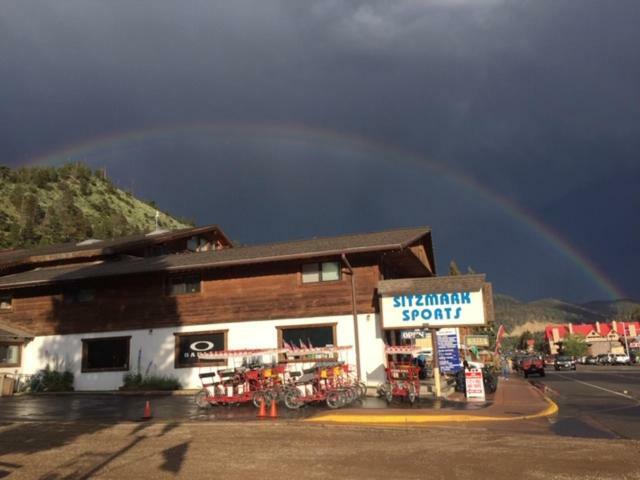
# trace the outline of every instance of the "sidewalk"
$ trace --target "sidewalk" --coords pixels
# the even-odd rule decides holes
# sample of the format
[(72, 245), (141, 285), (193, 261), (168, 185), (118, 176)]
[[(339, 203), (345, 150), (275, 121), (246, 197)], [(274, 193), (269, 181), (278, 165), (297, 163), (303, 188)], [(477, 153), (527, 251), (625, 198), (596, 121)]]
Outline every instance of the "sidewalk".
[(520, 378), (513, 376), (507, 381), (501, 380), (491, 404), (483, 408), (479, 408), (471, 402), (467, 403), (468, 407), (453, 410), (431, 409), (417, 409), (413, 410), (392, 408), (366, 409), (344, 409), (323, 413), (305, 420), (306, 422), (325, 423), (370, 424), (414, 424), (464, 422), (484, 422), (526, 420), (554, 415), (558, 410), (557, 405), (528, 382)]

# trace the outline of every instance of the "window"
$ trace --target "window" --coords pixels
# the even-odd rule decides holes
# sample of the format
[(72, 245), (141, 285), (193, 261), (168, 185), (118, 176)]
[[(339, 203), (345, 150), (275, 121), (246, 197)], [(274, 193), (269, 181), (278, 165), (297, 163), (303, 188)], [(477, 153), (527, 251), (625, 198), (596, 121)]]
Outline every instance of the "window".
[(77, 288), (73, 289), (67, 290), (63, 293), (64, 302), (69, 304), (72, 303), (87, 303), (93, 301), (95, 298), (95, 292), (93, 289), (83, 288)]
[(315, 326), (279, 327), (280, 346), (284, 347), (286, 343), (294, 348), (323, 347), (329, 345), (335, 345), (336, 337), (336, 324)]
[(0, 343), (0, 367), (19, 367), (21, 362), (21, 344)]
[(169, 290), (169, 295), (179, 295), (188, 294), (199, 293), (201, 289), (201, 281), (200, 276), (187, 276), (185, 277), (176, 277), (170, 279)]
[(4, 311), (11, 310), (12, 308), (12, 295), (9, 293), (0, 293), (0, 311)]
[(304, 264), (302, 267), (302, 283), (308, 283), (334, 281), (340, 280), (341, 276), (340, 262), (324, 262), (322, 263), (318, 263)]
[(227, 335), (227, 331), (205, 331), (201, 332), (175, 333), (175, 368), (181, 368), (203, 366), (208, 366), (221, 365), (227, 364), (225, 360), (207, 360), (198, 358), (198, 353), (214, 352), (221, 351), (226, 349)]
[(129, 362), (130, 336), (118, 337), (87, 339), (83, 339), (82, 364), (82, 372), (101, 371), (125, 371), (129, 369)]
[(197, 252), (208, 250), (207, 246), (208, 242), (206, 238), (198, 236), (194, 236), (187, 240), (187, 250), (194, 252), (199, 251)]

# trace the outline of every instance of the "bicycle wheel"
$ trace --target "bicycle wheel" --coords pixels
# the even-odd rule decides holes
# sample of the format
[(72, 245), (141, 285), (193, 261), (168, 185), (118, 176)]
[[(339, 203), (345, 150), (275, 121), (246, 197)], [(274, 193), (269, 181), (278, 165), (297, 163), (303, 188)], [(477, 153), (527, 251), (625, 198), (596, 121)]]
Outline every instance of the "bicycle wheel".
[(336, 409), (344, 405), (343, 401), (343, 395), (339, 392), (334, 390), (327, 393), (325, 401), (327, 406), (332, 409)]
[(417, 398), (417, 394), (415, 385), (413, 384), (409, 384), (408, 389), (408, 394), (407, 396), (410, 403), (412, 405), (414, 404)]
[(265, 391), (256, 391), (255, 393), (254, 391), (252, 398), (252, 402), (255, 407), (256, 408), (260, 408), (262, 402), (264, 402), (266, 407), (269, 407), (271, 403), (271, 396)]
[(360, 391), (360, 397), (363, 401), (367, 396), (367, 385), (363, 382), (358, 382), (358, 386)]
[(210, 407), (211, 405), (208, 399), (209, 395), (209, 393), (206, 389), (202, 389), (196, 393), (194, 397), (194, 401), (197, 406), (197, 407), (202, 409)]
[(296, 389), (292, 389), (285, 392), (284, 398), (284, 403), (286, 407), (293, 410), (297, 409), (301, 407), (303, 403), (300, 397), (300, 392)]

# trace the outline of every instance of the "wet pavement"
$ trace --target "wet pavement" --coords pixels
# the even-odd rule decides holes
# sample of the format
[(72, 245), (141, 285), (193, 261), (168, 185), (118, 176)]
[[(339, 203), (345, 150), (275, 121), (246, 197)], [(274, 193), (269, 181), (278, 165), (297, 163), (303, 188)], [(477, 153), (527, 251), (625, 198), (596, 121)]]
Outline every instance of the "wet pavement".
[(613, 439), (620, 438), (640, 439), (640, 367), (634, 366), (599, 366), (595, 367), (579, 365), (576, 371), (562, 371), (558, 372), (548, 369), (546, 378), (542, 378), (538, 381), (551, 389), (550, 394), (553, 399), (560, 407), (559, 414), (552, 422), (552, 432), (564, 436)]
[[(58, 421), (67, 422), (84, 421), (114, 423), (124, 421), (138, 421), (142, 417), (146, 401), (150, 401), (153, 416), (155, 420), (174, 421), (221, 421), (247, 421), (256, 419), (257, 409), (250, 403), (234, 406), (213, 406), (203, 409), (197, 408), (191, 395), (158, 395), (142, 396), (103, 394), (52, 394), (48, 395), (25, 395), (0, 398), (0, 423), (27, 421)], [(462, 401), (422, 399), (414, 405), (405, 402), (395, 401), (388, 406), (394, 409), (423, 410), (421, 409), (457, 411), (482, 409), (489, 406), (491, 402), (469, 403)], [(329, 410), (324, 404), (311, 404), (296, 410), (290, 410), (279, 404), (278, 417), (282, 419), (295, 420), (304, 419)], [(355, 409), (376, 409), (387, 408), (386, 401), (376, 398), (368, 398), (363, 401), (357, 401), (344, 408)]]

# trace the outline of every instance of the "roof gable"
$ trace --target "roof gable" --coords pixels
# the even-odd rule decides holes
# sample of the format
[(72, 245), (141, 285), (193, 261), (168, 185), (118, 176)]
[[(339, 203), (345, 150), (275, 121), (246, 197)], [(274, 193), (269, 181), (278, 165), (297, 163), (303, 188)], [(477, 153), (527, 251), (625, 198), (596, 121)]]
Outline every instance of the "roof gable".
[(430, 228), (420, 228), (400, 229), (367, 234), (348, 235), (336, 237), (320, 238), (273, 244), (230, 248), (226, 249), (195, 253), (177, 254), (145, 258), (136, 258), (107, 262), (103, 261), (87, 264), (42, 268), (0, 277), (0, 288), (15, 288), (91, 278), (165, 271), (169, 272), (293, 260), (308, 259), (345, 254), (352, 254), (401, 250), (426, 239), (430, 242)]

